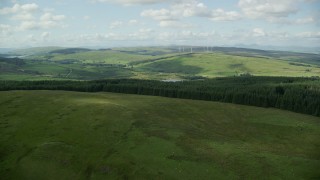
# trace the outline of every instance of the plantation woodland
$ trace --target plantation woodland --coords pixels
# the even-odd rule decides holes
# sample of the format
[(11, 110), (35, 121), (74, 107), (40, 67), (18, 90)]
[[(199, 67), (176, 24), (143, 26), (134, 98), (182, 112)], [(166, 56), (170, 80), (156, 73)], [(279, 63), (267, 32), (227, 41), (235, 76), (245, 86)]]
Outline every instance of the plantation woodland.
[(320, 116), (320, 78), (277, 77), (260, 77), (245, 76), (241, 77), (230, 77), (190, 81), (172, 82), (164, 82), (152, 80), (116, 79), (88, 81), (48, 81), (44, 80), (40, 81), (0, 81), (0, 91), (17, 90), (61, 90), (87, 92), (109, 92), (133, 94), (159, 96), (174, 98), (190, 99), (210, 101), (216, 101), (255, 106), (262, 107), (269, 107), (292, 111), (316, 116)]

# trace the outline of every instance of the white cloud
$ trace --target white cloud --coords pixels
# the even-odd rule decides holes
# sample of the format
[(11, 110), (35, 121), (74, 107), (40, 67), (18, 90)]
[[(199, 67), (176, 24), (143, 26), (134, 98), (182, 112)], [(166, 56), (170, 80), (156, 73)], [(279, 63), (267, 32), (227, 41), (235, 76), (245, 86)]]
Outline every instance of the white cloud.
[(198, 43), (202, 44), (209, 41), (214, 40), (212, 39), (217, 40), (218, 37), (219, 39), (219, 35), (217, 33), (213, 32), (195, 32), (187, 30), (188, 31), (184, 30), (183, 31), (173, 32), (162, 32), (156, 37), (155, 37), (158, 41), (162, 41), (171, 43), (175, 43), (192, 42), (195, 46), (196, 44), (194, 43)]
[(193, 16), (202, 17), (209, 17), (212, 15), (212, 11), (205, 5), (202, 3), (195, 0), (191, 1), (183, 1), (176, 3), (171, 6), (171, 10), (173, 14), (176, 14), (180, 16), (187, 17), (195, 17)]
[(84, 21), (85, 20), (89, 20), (90, 18), (90, 16), (83, 16)]
[(25, 4), (20, 6), (21, 10), (24, 11), (29, 12), (33, 12), (37, 10), (38, 10), (38, 5), (34, 3), (30, 4)]
[(142, 33), (149, 33), (154, 32), (153, 29), (149, 28), (143, 28), (139, 29), (139, 32)]
[(185, 23), (178, 21), (160, 21), (159, 25), (160, 27), (171, 28), (192, 28), (195, 26), (189, 23)]
[(136, 32), (121, 34), (123, 33), (114, 33), (98, 34), (100, 33), (94, 34), (86, 34), (80, 35), (80, 37), (79, 38), (75, 37), (76, 41), (85, 41), (89, 42), (100, 41), (134, 41), (149, 40), (153, 38), (153, 36), (152, 36), (154, 32), (152, 29), (148, 28), (141, 28)]
[(18, 13), (11, 18), (11, 19), (20, 21), (33, 20), (35, 17), (31, 14), (33, 13), (25, 13), (21, 12), (23, 13)]
[(124, 23), (121, 21), (116, 21), (112, 22), (109, 26), (110, 29), (113, 29), (121, 27)]
[[(33, 30), (40, 29), (45, 29), (57, 27), (63, 27), (62, 21), (66, 18), (64, 15), (55, 15), (45, 9), (41, 10), (37, 4), (33, 3), (31, 4), (24, 4), (22, 5), (18, 4), (14, 4), (13, 7), (8, 7), (0, 9), (0, 14), (5, 15), (11, 15), (10, 19), (14, 20), (19, 21), (20, 25), (14, 28), (16, 32), (17, 31)], [(39, 17), (40, 12), (46, 12), (43, 14)]]
[(238, 12), (232, 11), (226, 11), (220, 8), (216, 9), (212, 9), (208, 8), (205, 4), (195, 0), (187, 2), (179, 3), (178, 3), (172, 6), (171, 8), (174, 13), (172, 14), (179, 14), (179, 16), (188, 17), (202, 17), (209, 18), (214, 21), (231, 21), (240, 19), (240, 15)]
[(47, 29), (54, 28), (59, 26), (59, 23), (55, 21), (51, 21), (50, 20), (46, 21), (42, 21), (38, 23), (37, 22), (37, 27), (40, 29)]
[[(313, 16), (302, 17), (296, 18), (290, 18), (294, 15), (299, 15), (303, 9), (299, 6), (306, 2), (309, 3), (313, 3), (320, 0), (239, 0), (238, 5), (245, 16), (250, 19), (262, 19), (272, 23), (291, 25), (315, 24), (319, 23), (317, 16), (318, 16), (316, 12)], [(307, 13), (311, 14), (312, 12)]]
[(37, 22), (33, 21), (25, 21), (21, 23), (19, 27), (20, 32), (21, 31), (30, 30), (34, 30), (39, 28), (39, 26)]
[(30, 41), (29, 42), (31, 41), (33, 42), (37, 42), (37, 41), (36, 37), (32, 34), (30, 34), (26, 37), (26, 41)]
[(263, 37), (267, 35), (263, 29), (259, 28), (254, 28), (252, 31), (252, 36), (255, 37)]
[(292, 14), (294, 14), (298, 12), (298, 8), (296, 7), (296, 3), (300, 1), (288, 0), (239, 0), (238, 6), (240, 7), (242, 11), (248, 18), (257, 19), (265, 19), (272, 22), (276, 22), (278, 18), (285, 18)]
[(315, 23), (316, 21), (314, 17), (306, 17), (304, 18), (300, 18), (295, 20), (294, 23), (297, 24), (306, 24)]
[(137, 41), (146, 40), (150, 40), (152, 37), (153, 30), (149, 28), (142, 28), (144, 29), (140, 29), (138, 32), (134, 33), (129, 33), (127, 37), (126, 38), (131, 41)]
[[(226, 11), (222, 9), (211, 9), (209, 8), (204, 4), (196, 0), (189, 0), (185, 1), (181, 1), (171, 4), (171, 6), (167, 9), (163, 8), (158, 10), (152, 9), (146, 10), (141, 12), (141, 16), (144, 17), (148, 17), (158, 21), (160, 21), (160, 26), (162, 27), (166, 27), (176, 25), (172, 22), (174, 21), (178, 21), (184, 18), (193, 17), (198, 17), (207, 18), (214, 21), (233, 21), (237, 20), (241, 18), (241, 16), (238, 12), (234, 11)], [(178, 24), (180, 23), (175, 23)]]
[(177, 27), (179, 22), (175, 21), (160, 21), (160, 24), (158, 24), (162, 27)]
[(20, 12), (25, 13), (29, 13), (34, 12), (39, 9), (38, 8), (39, 6), (37, 4), (34, 3), (30, 4), (26, 4), (22, 5), (18, 4), (14, 4), (12, 8), (8, 7), (0, 9), (0, 14), (6, 15), (7, 14), (22, 13)]
[(241, 18), (241, 16), (238, 12), (232, 11), (225, 11), (222, 9), (218, 9), (214, 10), (211, 17), (210, 16), (211, 20), (216, 21), (233, 21), (237, 20)]
[(301, 38), (311, 38), (320, 39), (320, 31), (318, 32), (304, 32), (296, 34), (296, 37)]
[(50, 13), (45, 13), (40, 17), (38, 21), (34, 20), (32, 20), (22, 21), (18, 29), (21, 31), (32, 30), (42, 29), (46, 29), (60, 27), (66, 27), (64, 26), (66, 25), (61, 22), (65, 19), (65, 16), (63, 15), (53, 15)]
[(139, 23), (139, 21), (135, 19), (132, 19), (131, 21), (130, 19), (128, 23), (131, 25), (135, 25)]
[(13, 7), (8, 7), (0, 9), (0, 14), (5, 15), (12, 15), (11, 19), (21, 21), (31, 20), (34, 19), (34, 15), (33, 15), (39, 8), (37, 4), (33, 3), (31, 4), (24, 4), (22, 5), (18, 4), (14, 4)]
[(40, 18), (41, 21), (61, 21), (65, 19), (66, 17), (63, 15), (54, 15), (51, 13), (47, 13), (43, 14)]
[(155, 20), (162, 21), (168, 21), (177, 20), (177, 17), (174, 17), (177, 15), (171, 11), (167, 9), (161, 9), (157, 10), (149, 9), (150, 10), (146, 10), (141, 13), (142, 18), (143, 17), (147, 17), (151, 18)]
[(109, 33), (104, 36), (107, 40), (120, 41), (128, 40), (126, 36), (128, 35), (117, 34), (115, 33)]
[[(210, 5), (216, 4), (202, 0), (86, 0), (89, 1), (115, 3), (122, 5), (149, 5), (144, 7), (132, 7), (112, 6), (117, 12), (112, 17), (121, 17), (120, 11), (125, 11), (129, 17), (137, 19), (126, 20), (124, 19), (114, 19), (107, 23), (102, 20), (109, 15), (107, 13), (95, 20), (93, 14), (73, 14), (74, 20), (82, 20), (71, 24), (75, 27), (67, 28), (65, 32), (56, 31), (55, 34), (53, 28), (66, 27), (66, 16), (61, 14), (57, 14), (54, 9), (47, 9), (40, 7), (35, 3), (29, 3), (23, 4), (19, 1), (7, 7), (0, 8), (1, 23), (0, 24), (0, 45), (6, 46), (6, 44), (17, 44), (18, 46), (26, 40), (31, 39), (36, 39), (38, 43), (48, 44), (53, 41), (60, 45), (66, 43), (67, 45), (70, 39), (70, 43), (77, 46), (89, 43), (107, 45), (122, 45), (128, 42), (136, 45), (158, 43), (179, 44), (197, 44), (202, 45), (208, 41), (222, 45), (227, 44), (242, 43), (279, 44), (283, 42), (290, 44), (298, 42), (304, 44), (319, 45), (319, 32), (306, 32), (296, 33), (302, 29), (317, 30), (319, 19), (316, 11), (312, 6), (314, 2), (318, 0), (236, 0), (234, 4), (227, 7), (223, 7), (224, 3), (217, 3), (223, 5), (220, 7)], [(94, 31), (100, 31), (103, 26), (111, 33), (94, 33)], [(265, 21), (281, 24), (282, 26), (271, 24), (266, 28)], [(155, 21), (160, 28), (155, 28), (153, 23), (148, 24), (150, 19)], [(214, 22), (243, 20), (245, 18), (247, 21), (219, 23)], [(143, 9), (140, 14), (140, 18), (136, 17), (136, 10)], [(100, 23), (92, 24), (89, 20), (100, 21)], [(77, 28), (82, 25), (84, 27), (80, 32)], [(243, 31), (232, 31), (240, 27)], [(213, 29), (220, 31), (220, 33), (214, 33)], [(247, 24), (251, 25), (244, 27), (239, 26)], [(88, 34), (80, 34), (86, 30)], [(153, 5), (157, 3), (164, 3), (159, 5)], [(114, 44), (108, 44), (111, 40)], [(31, 33), (35, 34), (27, 37)], [(96, 9), (90, 9), (91, 12)], [(62, 0), (58, 2), (66, 2)], [(33, 32), (30, 30), (38, 30)], [(97, 7), (96, 5), (91, 8)], [(51, 31), (52, 35), (48, 32)]]
[(116, 3), (124, 5), (143, 5), (154, 4), (166, 2), (169, 2), (169, 0), (90, 0), (93, 2), (105, 2)]
[(7, 36), (12, 34), (13, 32), (14, 31), (12, 26), (4, 24), (0, 24), (0, 35), (3, 36)]
[(48, 32), (43, 32), (41, 35), (42, 40), (46, 41), (46, 39), (47, 41), (50, 35), (50, 33)]
[(136, 27), (140, 27), (139, 26), (144, 24), (139, 21), (135, 19), (133, 19), (126, 21), (122, 21), (118, 20), (111, 22), (108, 26), (109, 29), (125, 28), (132, 28), (132, 26)]

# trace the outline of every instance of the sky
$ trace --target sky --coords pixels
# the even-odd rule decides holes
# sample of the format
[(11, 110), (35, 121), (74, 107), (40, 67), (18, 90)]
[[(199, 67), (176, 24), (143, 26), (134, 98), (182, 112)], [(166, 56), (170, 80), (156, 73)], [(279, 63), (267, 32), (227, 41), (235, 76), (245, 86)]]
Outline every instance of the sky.
[(139, 46), (178, 45), (231, 46), (243, 45), (320, 47), (320, 0), (0, 0), (0, 48), (12, 48), (46, 46), (85, 47), (116, 47)]

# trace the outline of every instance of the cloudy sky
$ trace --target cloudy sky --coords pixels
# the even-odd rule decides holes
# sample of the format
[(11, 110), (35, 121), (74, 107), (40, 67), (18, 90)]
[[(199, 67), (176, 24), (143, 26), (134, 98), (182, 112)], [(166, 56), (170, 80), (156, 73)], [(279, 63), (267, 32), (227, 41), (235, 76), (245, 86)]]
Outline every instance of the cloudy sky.
[(0, 47), (56, 46), (101, 46), (105, 47), (126, 46), (171, 45), (201, 45), (232, 46), (242, 44), (249, 44), (283, 46), (300, 46), (313, 47), (320, 46), (320, 0), (0, 0)]

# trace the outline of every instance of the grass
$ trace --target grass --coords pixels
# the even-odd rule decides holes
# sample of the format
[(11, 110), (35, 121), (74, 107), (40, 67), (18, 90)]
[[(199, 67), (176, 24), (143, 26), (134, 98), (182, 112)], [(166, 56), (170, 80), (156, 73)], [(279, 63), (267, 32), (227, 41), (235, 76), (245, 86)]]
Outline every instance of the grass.
[[(104, 50), (94, 50), (86, 52), (81, 52), (69, 54), (50, 54), (48, 50), (56, 48), (56, 47), (35, 49), (35, 54), (30, 56), (24, 57), (26, 64), (20, 65), (10, 64), (6, 62), (0, 62), (0, 79), (20, 80), (25, 79), (56, 79), (89, 80), (95, 79), (118, 78), (153, 79), (157, 80), (174, 79), (187, 79), (192, 76), (202, 76), (210, 78), (232, 76), (249, 73), (256, 76), (283, 76), (302, 77), (320, 76), (320, 68), (315, 62), (319, 59), (318, 55), (310, 54), (292, 53), (288, 52), (278, 55), (271, 51), (263, 51), (265, 54), (232, 51), (228, 52), (200, 52), (199, 50), (193, 54), (186, 53), (182, 54), (177, 52), (178, 48), (152, 47), (120, 48)], [(69, 74), (72, 68), (73, 72)]]
[(51, 80), (67, 79), (80, 80), (93, 80), (97, 79), (118, 78), (127, 78), (132, 76), (133, 74), (129, 68), (117, 67), (112, 66), (108, 67), (91, 65), (79, 64), (60, 64), (49, 62), (43, 62), (39, 63), (33, 62), (28, 62), (24, 65), (20, 66), (11, 67), (10, 70), (5, 71), (0, 74), (0, 80), (42, 80), (46, 79)]
[(177, 73), (186, 74), (185, 70), (189, 68), (193, 68), (189, 72), (193, 74), (208, 77), (220, 77), (238, 75), (244, 73), (249, 73), (258, 76), (288, 76), (297, 77), (304, 76), (308, 77), (313, 76), (320, 76), (320, 68), (314, 65), (309, 65), (310, 67), (297, 66), (291, 64), (287, 61), (283, 61), (274, 59), (251, 57), (244, 57), (231, 55), (227, 55), (218, 53), (200, 53), (198, 54), (193, 54), (192, 56), (178, 57), (173, 58), (159, 61), (151, 63), (143, 64), (140, 68), (145, 71), (155, 72), (160, 72)]
[(151, 58), (151, 56), (143, 55), (130, 54), (122, 52), (107, 50), (103, 51), (93, 51), (77, 53), (64, 55), (60, 54), (53, 57), (52, 60), (57, 61), (68, 59), (74, 59), (83, 63), (93, 63), (112, 64), (126, 64), (133, 61), (145, 60), (149, 58)]
[(320, 118), (278, 110), (211, 102), (197, 101), (108, 93), (88, 93), (53, 91), (11, 91), (0, 93), (0, 173), (3, 179), (262, 179), (318, 179), (320, 175), (318, 168), (320, 164)]

